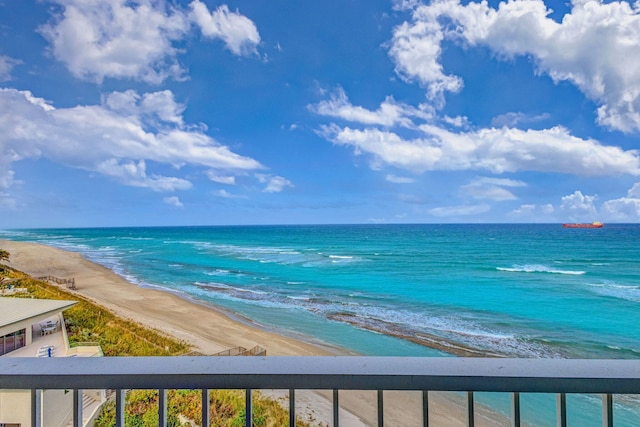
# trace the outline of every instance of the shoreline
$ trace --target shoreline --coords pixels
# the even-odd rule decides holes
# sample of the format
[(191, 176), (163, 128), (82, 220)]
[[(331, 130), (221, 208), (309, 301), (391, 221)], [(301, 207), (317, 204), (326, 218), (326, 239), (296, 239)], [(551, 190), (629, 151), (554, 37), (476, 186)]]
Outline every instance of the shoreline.
[[(250, 348), (258, 345), (267, 349), (267, 356), (332, 356), (357, 354), (348, 350), (312, 341), (312, 337), (296, 338), (264, 328), (247, 318), (172, 290), (138, 285), (130, 282), (110, 269), (84, 258), (81, 254), (38, 243), (7, 240), (0, 240), (0, 248), (11, 252), (7, 265), (33, 277), (52, 276), (63, 278), (74, 278), (78, 290), (71, 290), (61, 285), (56, 285), (65, 290), (83, 297), (123, 318), (129, 319), (183, 341), (202, 354), (212, 354), (240, 346)], [(341, 424), (348, 426), (371, 426), (377, 424), (377, 398), (375, 392), (345, 390), (340, 393), (340, 409)], [(417, 425), (421, 420), (422, 392), (386, 392), (390, 395), (384, 399), (389, 408), (385, 417), (391, 425)], [(431, 392), (430, 397), (430, 421), (441, 426), (457, 426), (464, 421), (466, 408), (465, 399), (450, 393)], [(319, 391), (301, 391), (299, 401), (304, 403), (305, 408), (299, 408), (301, 417), (312, 417), (318, 422), (330, 425), (332, 418), (332, 392)], [(509, 425), (507, 418), (489, 408), (476, 404), (476, 425), (489, 427)], [(279, 391), (264, 391), (276, 399)]]
[(84, 258), (81, 254), (37, 243), (0, 240), (0, 247), (10, 252), (10, 260), (5, 264), (35, 277), (51, 275), (62, 278), (75, 278), (77, 290), (63, 289), (82, 296), (122, 317), (161, 331), (179, 340), (184, 341), (203, 354), (212, 354), (240, 346), (250, 348), (259, 345), (267, 349), (267, 355), (304, 355), (325, 356), (354, 354), (349, 351), (310, 340), (298, 339), (263, 328), (246, 318), (172, 290), (141, 286), (131, 283), (108, 268)]

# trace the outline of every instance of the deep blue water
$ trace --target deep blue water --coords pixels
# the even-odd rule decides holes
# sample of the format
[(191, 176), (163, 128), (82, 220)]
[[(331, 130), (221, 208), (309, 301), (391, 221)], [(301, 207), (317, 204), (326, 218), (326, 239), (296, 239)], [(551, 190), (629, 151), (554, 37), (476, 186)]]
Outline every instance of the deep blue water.
[(457, 354), (479, 353), (519, 357), (614, 358), (640, 358), (640, 225), (607, 224), (603, 229), (565, 229), (556, 224), (524, 225), (500, 225), (345, 225), (130, 228), (30, 230), (0, 232), (0, 238), (40, 242), (84, 254), (88, 259), (103, 264), (139, 286), (164, 287), (216, 305), (252, 319), (264, 327), (293, 335), (300, 335), (369, 355), (438, 356), (443, 348)]

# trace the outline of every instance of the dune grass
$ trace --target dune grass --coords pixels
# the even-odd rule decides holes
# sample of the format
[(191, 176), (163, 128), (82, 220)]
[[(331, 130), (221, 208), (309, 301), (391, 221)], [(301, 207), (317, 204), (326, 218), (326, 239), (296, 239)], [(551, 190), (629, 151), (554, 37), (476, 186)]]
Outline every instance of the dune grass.
[(8, 278), (15, 279), (11, 286), (27, 288), (28, 294), (17, 294), (15, 297), (66, 300), (77, 301), (76, 305), (64, 311), (64, 316), (70, 344), (78, 342), (95, 342), (99, 343), (105, 356), (167, 356), (184, 354), (191, 350), (189, 345), (163, 333), (141, 325), (133, 321), (116, 316), (106, 309), (88, 300), (77, 294), (73, 294), (58, 287), (39, 280), (34, 279), (24, 273), (5, 267), (3, 275)]
[[(210, 407), (209, 414), (211, 426), (222, 427), (244, 427), (246, 417), (244, 391), (238, 390), (210, 390)], [(191, 426), (193, 421), (196, 425), (202, 425), (201, 398), (201, 390), (169, 390), (167, 394), (167, 423), (169, 427)], [(126, 395), (125, 423), (126, 427), (154, 427), (158, 425), (158, 392), (154, 390), (133, 390)], [(276, 400), (265, 397), (258, 392), (254, 392), (252, 403), (253, 416), (251, 424), (255, 427), (281, 427), (289, 425), (288, 411), (284, 409), (281, 403)], [(115, 425), (115, 402), (110, 402), (105, 407), (96, 422), (94, 427), (110, 427)], [(296, 427), (309, 427), (310, 423), (300, 420), (296, 420)]]

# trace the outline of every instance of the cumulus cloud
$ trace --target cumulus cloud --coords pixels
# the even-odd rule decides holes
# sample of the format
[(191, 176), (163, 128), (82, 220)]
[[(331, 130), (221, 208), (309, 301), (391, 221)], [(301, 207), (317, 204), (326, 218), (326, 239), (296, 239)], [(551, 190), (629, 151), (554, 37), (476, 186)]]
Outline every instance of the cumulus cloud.
[(564, 128), (559, 127), (543, 130), (525, 130), (506, 128), (490, 128), (467, 132), (455, 133), (434, 125), (426, 124), (419, 126), (422, 136), (412, 139), (405, 139), (393, 132), (377, 129), (354, 129), (347, 127), (342, 128), (334, 124), (321, 127), (321, 134), (337, 145), (352, 147), (357, 155), (369, 154), (375, 164), (380, 162), (415, 172), (442, 170), (483, 170), (498, 174), (507, 172), (530, 171), (568, 173), (583, 176), (594, 176), (624, 174), (640, 175), (640, 157), (637, 151), (624, 151), (618, 147), (605, 146), (592, 139), (584, 139), (573, 136)]
[[(197, 0), (191, 3), (191, 10), (183, 10), (175, 6), (168, 6), (165, 1), (142, 0), (105, 0), (98, 2), (79, 0), (51, 0), (62, 7), (61, 12), (55, 14), (50, 22), (40, 27), (39, 32), (50, 42), (52, 55), (64, 64), (75, 77), (100, 83), (107, 77), (132, 79), (158, 84), (168, 78), (183, 79), (185, 71), (177, 58), (180, 50), (174, 45), (186, 38), (195, 22), (206, 37), (222, 39), (234, 54), (244, 54), (259, 42), (256, 28), (249, 19), (237, 13), (231, 13), (224, 4), (210, 15), (205, 5)], [(211, 31), (211, 25), (205, 28), (202, 23), (205, 13), (217, 26), (217, 31)]]
[(443, 67), (439, 60), (442, 52), (441, 43), (444, 39), (444, 30), (437, 20), (437, 15), (425, 7), (418, 7), (414, 13), (414, 21), (410, 23), (406, 22), (395, 28), (389, 51), (389, 54), (395, 63), (396, 73), (407, 81), (416, 80), (427, 88), (428, 98), (436, 104), (441, 106), (444, 101), (443, 95), (446, 91), (455, 93), (461, 90), (463, 86), (462, 79), (456, 76), (445, 74)]
[(338, 118), (344, 120), (367, 125), (377, 125), (389, 127), (397, 125), (408, 127), (412, 126), (412, 117), (416, 118), (427, 119), (432, 118), (433, 112), (426, 106), (422, 109), (415, 108), (406, 104), (398, 103), (390, 96), (384, 100), (376, 111), (369, 110), (359, 106), (355, 106), (350, 103), (346, 94), (342, 88), (339, 88), (329, 99), (308, 107), (313, 112), (320, 115)]
[(267, 185), (263, 190), (263, 192), (270, 193), (275, 193), (283, 191), (287, 187), (294, 187), (293, 183), (285, 178), (278, 176), (274, 176), (263, 174), (256, 174), (256, 176), (261, 183), (266, 183)]
[(591, 196), (585, 195), (580, 191), (577, 190), (572, 194), (562, 197), (561, 202), (560, 209), (563, 214), (568, 215), (569, 219), (573, 221), (592, 221), (598, 217), (598, 212), (594, 202), (598, 199), (596, 195)]
[(148, 171), (162, 164), (173, 166), (177, 170), (184, 165), (198, 166), (218, 170), (243, 172), (263, 168), (256, 160), (232, 152), (229, 148), (218, 143), (195, 126), (184, 125), (181, 113), (185, 107), (175, 102), (171, 91), (142, 94), (132, 91), (111, 93), (104, 96), (100, 105), (89, 105), (66, 108), (56, 108), (45, 100), (33, 96), (30, 92), (11, 89), (0, 89), (0, 151), (0, 189), (10, 187), (13, 179), (12, 164), (23, 159), (44, 157), (67, 166), (94, 172), (107, 176), (127, 185), (149, 188), (158, 191), (170, 191), (189, 188), (192, 184), (182, 177), (170, 177)]
[(205, 4), (198, 0), (195, 0), (190, 4), (191, 10), (190, 18), (198, 25), (203, 35), (209, 38), (218, 38), (223, 40), (230, 51), (237, 55), (247, 55), (257, 53), (256, 48), (261, 39), (256, 26), (251, 20), (237, 12), (231, 12), (227, 5), (222, 5), (212, 12), (210, 12)]
[(488, 47), (500, 57), (528, 56), (535, 61), (539, 73), (547, 73), (554, 81), (568, 81), (575, 85), (588, 97), (600, 105), (597, 111), (599, 124), (627, 132), (640, 130), (640, 59), (636, 41), (640, 39), (640, 8), (625, 1), (614, 1), (605, 3), (601, 0), (572, 2), (572, 9), (559, 23), (549, 17), (550, 11), (541, 0), (514, 0), (502, 3), (495, 10), (487, 2), (462, 4), (457, 0), (438, 0), (427, 5), (414, 2), (397, 3), (398, 7), (412, 9), (412, 20), (397, 27), (390, 43), (389, 54), (395, 63), (397, 73), (406, 80), (417, 81), (426, 88), (430, 99), (442, 99), (443, 93), (459, 91), (464, 85), (460, 77), (446, 74), (440, 61), (444, 39), (460, 43), (467, 47), (480, 46)]
[(640, 183), (636, 183), (628, 191), (626, 197), (606, 201), (602, 206), (601, 210), (603, 217), (609, 220), (624, 222), (636, 222), (640, 221)]
[(527, 186), (524, 182), (518, 180), (494, 178), (484, 177), (480, 177), (461, 187), (461, 190), (472, 197), (478, 199), (488, 199), (498, 201), (514, 200), (518, 198), (510, 191), (506, 188), (520, 187)]
[(177, 196), (168, 196), (170, 197), (166, 197), (163, 199), (164, 203), (180, 208), (183, 208), (184, 206), (183, 204)]

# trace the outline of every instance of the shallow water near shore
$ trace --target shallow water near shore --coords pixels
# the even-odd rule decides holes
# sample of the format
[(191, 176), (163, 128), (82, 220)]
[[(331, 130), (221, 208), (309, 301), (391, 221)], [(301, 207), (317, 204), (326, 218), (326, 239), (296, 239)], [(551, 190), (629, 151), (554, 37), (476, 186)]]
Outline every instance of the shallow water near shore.
[[(38, 242), (81, 253), (89, 259), (110, 268), (137, 285), (172, 289), (199, 300), (221, 306), (270, 329), (289, 334), (299, 334), (367, 355), (427, 356), (440, 355), (483, 355), (517, 357), (615, 358), (640, 358), (640, 270), (639, 225), (606, 224), (603, 229), (564, 229), (558, 224), (536, 225), (373, 225), (186, 227), (28, 230), (0, 232), (0, 238)], [(582, 418), (578, 425), (600, 425), (599, 412), (584, 416), (587, 407), (598, 409), (598, 403), (586, 397), (577, 402), (573, 416)], [(616, 425), (640, 425), (638, 415), (629, 410), (616, 419)], [(554, 425), (553, 417), (534, 415), (535, 425)], [(533, 396), (533, 407), (544, 406), (544, 398)]]

